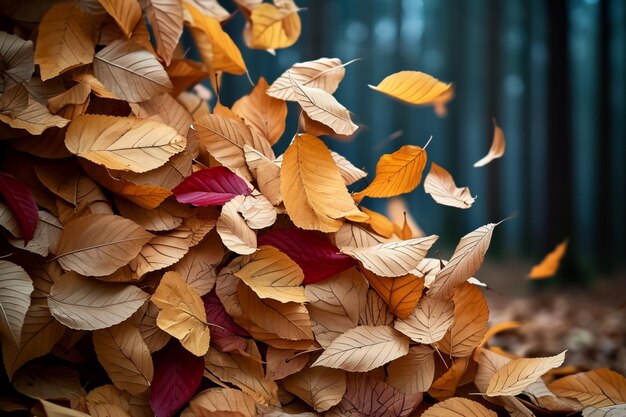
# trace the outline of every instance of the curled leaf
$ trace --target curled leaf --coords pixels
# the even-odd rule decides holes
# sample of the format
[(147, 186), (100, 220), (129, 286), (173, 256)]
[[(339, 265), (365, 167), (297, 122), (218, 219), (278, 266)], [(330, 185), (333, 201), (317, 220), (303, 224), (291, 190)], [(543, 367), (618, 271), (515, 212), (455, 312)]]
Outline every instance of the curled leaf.
[(472, 205), (475, 200), (471, 195), (468, 187), (458, 188), (449, 172), (440, 166), (433, 162), (429, 173), (424, 182), (424, 189), (426, 193), (430, 194), (437, 203), (451, 207), (468, 208)]
[(503, 156), (505, 151), (505, 140), (504, 135), (502, 130), (496, 123), (495, 118), (493, 121), (494, 127), (494, 131), (492, 143), (489, 151), (487, 155), (478, 161), (472, 166), (477, 167), (481, 167), (486, 165), (493, 160), (499, 158)]

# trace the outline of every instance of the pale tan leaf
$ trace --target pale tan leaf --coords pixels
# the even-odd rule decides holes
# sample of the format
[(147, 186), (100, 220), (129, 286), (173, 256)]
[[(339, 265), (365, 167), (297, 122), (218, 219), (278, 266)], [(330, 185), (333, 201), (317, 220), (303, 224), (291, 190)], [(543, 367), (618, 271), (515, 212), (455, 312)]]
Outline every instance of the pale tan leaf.
[(415, 342), (423, 344), (431, 344), (437, 342), (442, 339), (452, 324), (454, 319), (454, 303), (450, 300), (440, 300), (429, 297), (422, 297), (417, 306), (412, 312), (410, 316), (406, 319), (397, 320), (394, 325), (396, 329), (412, 339)]
[(3, 340), (8, 339), (16, 344), (20, 344), (22, 329), (31, 302), (30, 297), (34, 289), (32, 281), (27, 272), (20, 266), (11, 262), (0, 260), (0, 334)]
[(217, 231), (222, 239), (223, 244), (232, 251), (242, 255), (246, 255), (254, 253), (257, 249), (257, 238), (255, 233), (247, 224), (238, 211), (246, 197), (240, 195), (232, 199), (223, 206), (220, 216), (217, 221), (216, 227)]
[(372, 247), (379, 244), (392, 242), (392, 240), (384, 238), (369, 230), (357, 224), (345, 222), (335, 235), (335, 242), (338, 247)]
[(104, 214), (102, 215), (90, 215), (78, 218), (66, 224), (60, 238), (56, 252), (58, 261), (64, 269), (91, 276), (104, 276), (112, 273), (119, 268), (125, 265), (138, 254), (144, 244), (148, 242), (153, 236), (131, 221), (119, 216)]
[(543, 260), (532, 268), (528, 276), (529, 279), (545, 279), (554, 276), (558, 270), (562, 257), (565, 255), (569, 242), (568, 238), (556, 247), (553, 251), (546, 255)]
[(172, 127), (183, 136), (186, 136), (193, 120), (189, 112), (174, 98), (169, 94), (164, 94), (139, 103), (129, 103), (132, 110), (135, 115), (140, 118), (147, 118), (161, 122)]
[(241, 269), (234, 274), (247, 284), (260, 298), (270, 298), (282, 302), (298, 302), (303, 303), (308, 301), (305, 295), (304, 289), (301, 285), (304, 278), (304, 274), (298, 265), (285, 254), (272, 246), (262, 246), (251, 257), (249, 262)]
[(238, 209), (239, 213), (243, 216), (247, 224), (251, 229), (258, 230), (268, 228), (276, 222), (277, 218), (277, 213), (271, 202), (262, 194), (255, 190), (249, 195), (245, 196), (242, 203)]
[(94, 56), (94, 72), (97, 79), (101, 81), (104, 86), (118, 97), (129, 102), (141, 102), (168, 92), (174, 88), (164, 68), (154, 56), (135, 41), (119, 39), (108, 45)]
[(416, 268), (420, 261), (425, 257), (427, 252), (434, 243), (439, 238), (436, 234), (426, 237), (387, 243), (383, 243), (367, 247), (360, 247), (342, 246), (340, 251), (360, 261), (364, 267), (378, 275), (386, 277), (397, 277), (408, 274), (411, 271)]
[(48, 306), (52, 315), (60, 322), (70, 328), (80, 330), (93, 330), (102, 329), (120, 323), (130, 317), (150, 296), (146, 293), (133, 285), (111, 284), (105, 283), (83, 277), (73, 272), (68, 272), (57, 279), (51, 289), (48, 299)]
[(407, 355), (394, 360), (388, 365), (386, 382), (391, 386), (407, 394), (414, 394), (427, 391), (430, 387), (434, 379), (435, 371), (434, 350), (426, 346), (415, 346), (410, 348)]
[(582, 417), (622, 417), (626, 412), (626, 404), (618, 404), (620, 405), (607, 406), (598, 408), (594, 407), (586, 407), (582, 412)]
[(256, 410), (256, 403), (252, 397), (239, 390), (228, 388), (210, 388), (196, 394), (190, 401), (190, 407), (196, 417), (208, 417), (221, 415), (235, 417), (254, 417), (257, 415)]
[(537, 358), (524, 358), (514, 359), (508, 362), (497, 370), (491, 378), (489, 384), (484, 394), (488, 396), (512, 396), (521, 393), (525, 388), (551, 369), (561, 366), (565, 358), (565, 351), (557, 355), (551, 357)]
[(353, 372), (366, 372), (407, 354), (409, 349), (409, 340), (390, 326), (358, 326), (337, 337), (311, 366), (322, 366), (342, 369)]
[(203, 302), (198, 294), (188, 286), (179, 273), (171, 271), (165, 273), (151, 300), (160, 310), (157, 320), (158, 327), (180, 340), (182, 345), (196, 356), (203, 356), (209, 349), (210, 335)]
[(91, 87), (88, 83), (82, 82), (71, 87), (63, 93), (53, 97), (48, 100), (48, 109), (53, 113), (57, 113), (64, 107), (68, 105), (75, 105), (82, 104), (86, 102), (91, 92)]
[(174, 229), (181, 225), (185, 217), (191, 214), (187, 209), (171, 200), (167, 200), (157, 207), (153, 209), (147, 209), (121, 198), (115, 197), (115, 204), (121, 215), (130, 220), (136, 223), (148, 231), (154, 232), (159, 231), (166, 231)]
[(367, 281), (354, 267), (334, 276), (313, 284), (305, 286), (305, 293), (309, 301), (308, 309), (313, 323), (313, 332), (317, 341), (322, 347), (327, 348), (333, 340), (348, 330), (357, 326), (361, 310), (365, 307), (367, 296)]
[(249, 145), (244, 144), (244, 155), (247, 166), (252, 173), (257, 182), (258, 188), (271, 204), (278, 205), (282, 200), (280, 193), (280, 165), (276, 162), (271, 160)]
[(93, 343), (98, 359), (115, 385), (119, 388), (132, 393), (140, 393), (146, 391), (151, 383), (154, 371), (150, 351), (144, 342), (138, 329), (129, 320), (105, 329), (98, 330), (93, 333)]
[(42, 104), (30, 97), (29, 102), (27, 107), (18, 111), (14, 112), (10, 115), (0, 114), (0, 121), (3, 122), (16, 129), (23, 129), (33, 135), (41, 135), (47, 129), (53, 127), (65, 127), (70, 121), (62, 117), (54, 115)]
[(69, 408), (41, 399), (38, 400), (41, 404), (46, 416), (49, 417), (90, 417), (89, 415), (77, 410)]
[(395, 318), (393, 314), (391, 313), (387, 304), (372, 288), (367, 293), (367, 297), (365, 307), (360, 313), (359, 320), (359, 325), (376, 326), (381, 326), (392, 325)]
[(297, 63), (275, 80), (266, 92), (269, 96), (288, 101), (297, 101), (290, 79), (290, 76), (298, 84), (304, 86), (321, 89), (329, 93), (334, 93), (345, 74), (345, 65), (337, 58), (321, 58), (314, 61), (309, 61), (301, 63)]
[(493, 120), (494, 128), (494, 132), (491, 146), (489, 151), (487, 155), (478, 161), (472, 166), (477, 167), (481, 167), (486, 165), (493, 160), (499, 158), (503, 156), (505, 151), (505, 140), (504, 135), (502, 130), (496, 123), (495, 119)]
[(115, 20), (119, 27), (123, 31), (127, 38), (130, 38), (132, 33), (133, 29), (141, 18), (142, 14), (140, 6), (137, 0), (98, 0), (110, 16)]
[(424, 417), (497, 417), (496, 413), (490, 410), (489, 410), (479, 403), (465, 398), (454, 397), (434, 405), (427, 409), (422, 415)]
[(478, 271), (483, 261), (491, 240), (492, 234), (494, 229), (499, 223), (489, 223), (464, 236), (460, 241), (456, 248), (452, 257), (445, 267), (437, 273), (435, 281), (431, 286), (428, 295), (443, 298), (449, 298), (453, 289), (464, 282)]
[(17, 238), (23, 236), (20, 224), (18, 222), (11, 208), (3, 202), (0, 202), (0, 225), (9, 232), (12, 236)]
[(344, 157), (336, 152), (332, 151), (331, 150), (331, 154), (338, 168), (346, 186), (350, 185), (367, 176), (366, 172), (356, 167), (349, 161)]
[(205, 239), (199, 244), (189, 250), (182, 260), (175, 264), (170, 270), (179, 272), (188, 285), (201, 296), (210, 292), (214, 285), (217, 277), (215, 269), (224, 257), (224, 250), (218, 233), (214, 231)]
[(49, 213), (44, 211), (39, 211), (39, 219), (32, 239), (25, 244), (24, 239), (10, 238), (7, 240), (11, 245), (17, 248), (26, 250), (30, 252), (38, 254), (45, 257), (50, 253), (56, 252), (56, 248), (62, 232), (63, 227), (56, 217)]
[(560, 396), (570, 398), (575, 398), (585, 406), (602, 407), (626, 403), (626, 378), (620, 374), (607, 368), (599, 368), (587, 372), (570, 375), (552, 382), (548, 386), (551, 391)]
[(228, 19), (232, 15), (219, 4), (218, 0), (183, 0), (183, 3), (187, 3), (191, 4), (199, 11), (203, 14), (212, 17), (218, 21), (222, 22)]
[(147, 13), (149, 19), (156, 38), (157, 48), (157, 52), (167, 66), (169, 65), (173, 54), (183, 30), (183, 8), (180, 0), (150, 0), (150, 6)]
[(292, 78), (292, 84), (295, 97), (305, 113), (313, 120), (330, 127), (336, 133), (342, 135), (351, 135), (358, 129), (358, 125), (354, 124), (351, 119), (349, 111), (334, 98), (330, 93), (318, 88), (308, 87), (299, 84)]
[(452, 98), (453, 85), (444, 83), (429, 75), (422, 72), (414, 71), (401, 71), (388, 76), (384, 79), (376, 86), (368, 85), (374, 90), (382, 93), (409, 104), (418, 105), (431, 105), (444, 104)]
[(184, 151), (187, 142), (186, 138), (182, 136), (174, 129), (162, 123), (150, 120), (99, 115), (82, 115), (75, 119), (67, 130), (65, 142), (67, 149), (76, 155), (111, 169), (126, 170), (142, 173), (162, 166), (174, 155)]
[(301, 371), (284, 379), (283, 384), (286, 390), (296, 395), (319, 412), (327, 411), (331, 407), (339, 403), (342, 399), (346, 389), (346, 375), (345, 371), (336, 369), (327, 369), (315, 367), (307, 367)]
[(143, 340), (150, 352), (156, 352), (165, 346), (169, 341), (171, 337), (170, 335), (159, 328), (157, 324), (157, 319), (159, 311), (158, 307), (153, 302), (148, 302), (134, 314), (132, 319), (140, 333)]
[(41, 77), (43, 81), (55, 77), (68, 70), (78, 66), (91, 63), (94, 59), (95, 47), (95, 40), (93, 34), (95, 24), (90, 15), (83, 13), (77, 5), (72, 3), (60, 3), (49, 10), (45, 15), (39, 25), (39, 30), (36, 43), (34, 61), (40, 68)]
[(13, 86), (5, 91), (0, 97), (0, 114), (9, 115), (17, 114), (28, 106), (29, 96), (28, 91), (21, 82), (20, 84), (13, 85)]
[(430, 171), (424, 182), (424, 189), (427, 194), (430, 194), (437, 203), (448, 206), (466, 209), (471, 207), (475, 199), (471, 194), (468, 187), (458, 188), (449, 172), (440, 166), (433, 162), (431, 165)]
[(0, 83), (0, 92), (5, 93), (12, 87), (19, 83), (29, 81), (35, 69), (33, 54), (33, 42), (30, 40), (25, 40), (15, 35), (0, 30), (0, 54), (3, 63), (2, 72), (2, 79)]
[(192, 240), (192, 231), (183, 224), (178, 228), (153, 237), (150, 241), (145, 244), (132, 262), (132, 265), (139, 277), (149, 272), (166, 268), (174, 264), (184, 257), (189, 250)]
[(266, 354), (266, 372), (265, 370), (266, 377), (272, 380), (281, 380), (302, 370), (309, 363), (310, 354), (305, 352), (298, 352), (292, 349), (277, 349), (269, 345)]
[(94, 404), (87, 402), (87, 409), (92, 417), (131, 417), (128, 411), (116, 405), (112, 404)]
[(355, 205), (346, 188), (343, 180), (329, 150), (321, 140), (308, 134), (297, 135), (285, 153), (281, 169), (281, 194), (289, 216), (296, 226), (305, 229), (319, 230), (323, 232), (335, 232), (342, 226), (342, 217), (363, 215)]

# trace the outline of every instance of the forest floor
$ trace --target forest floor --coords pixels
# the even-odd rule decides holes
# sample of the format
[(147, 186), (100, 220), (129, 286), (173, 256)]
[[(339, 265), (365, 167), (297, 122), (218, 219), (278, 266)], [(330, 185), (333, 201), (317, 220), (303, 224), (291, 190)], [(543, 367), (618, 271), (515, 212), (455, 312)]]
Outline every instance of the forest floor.
[(491, 312), (491, 325), (513, 320), (523, 323), (520, 328), (506, 331), (494, 337), (489, 344), (524, 357), (533, 357), (553, 355), (567, 349), (565, 365), (573, 366), (582, 372), (594, 368), (608, 367), (626, 376), (626, 272), (616, 273), (610, 276), (600, 276), (588, 287), (545, 285), (528, 281), (525, 277), (531, 265), (506, 262), (491, 262), (485, 264), (477, 276), (492, 288), (485, 292)]

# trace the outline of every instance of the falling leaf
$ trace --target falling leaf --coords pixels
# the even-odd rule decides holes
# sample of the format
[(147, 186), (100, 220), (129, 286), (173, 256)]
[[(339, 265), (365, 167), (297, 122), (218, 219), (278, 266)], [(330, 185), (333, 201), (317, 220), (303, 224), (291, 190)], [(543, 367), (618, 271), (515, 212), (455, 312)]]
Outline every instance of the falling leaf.
[(311, 366), (322, 366), (347, 370), (353, 372), (366, 372), (407, 354), (409, 347), (408, 339), (390, 326), (357, 326), (338, 337), (327, 347), (319, 358)]
[(173, 54), (183, 30), (183, 7), (179, 1), (163, 0), (150, 0), (150, 6), (147, 13), (149, 19), (156, 38), (157, 48), (157, 52), (167, 65), (169, 65)]
[(80, 330), (96, 330), (106, 328), (122, 322), (131, 316), (149, 298), (149, 294), (134, 286), (119, 284), (112, 285), (83, 277), (73, 272), (68, 272), (58, 278), (51, 288), (48, 300), (48, 306), (52, 315), (60, 322), (70, 328)]
[(92, 32), (95, 26), (90, 15), (83, 13), (77, 5), (72, 3), (61, 3), (51, 8), (44, 16), (39, 25), (39, 30), (36, 43), (34, 61), (39, 66), (43, 82), (77, 66), (91, 63), (94, 59), (95, 47), (95, 42)]
[(155, 354), (153, 358), (155, 370), (150, 393), (150, 406), (156, 417), (171, 417), (191, 398), (201, 382), (204, 370), (204, 360), (200, 357), (196, 356), (180, 346), (176, 341), (171, 341), (166, 347)]
[(144, 244), (148, 242), (153, 236), (131, 221), (122, 217), (114, 215), (103, 214), (101, 215), (89, 215), (75, 219), (66, 224), (61, 235), (57, 249), (57, 258), (61, 266), (66, 270), (89, 276), (104, 276), (112, 273), (119, 268), (125, 265), (138, 254)]
[(437, 203), (451, 207), (464, 208), (470, 208), (475, 200), (471, 195), (468, 187), (458, 188), (449, 172), (440, 166), (433, 162), (429, 173), (426, 177), (424, 183), (424, 189), (426, 193), (430, 194)]
[(261, 298), (270, 298), (282, 302), (306, 302), (308, 301), (304, 291), (304, 287), (300, 286), (304, 278), (304, 274), (298, 265), (286, 255), (277, 249), (271, 246), (261, 246), (259, 250), (252, 255), (249, 262), (241, 269), (234, 274), (244, 282)]
[(411, 145), (404, 145), (392, 154), (385, 154), (378, 161), (376, 169), (376, 175), (373, 181), (362, 191), (355, 194), (355, 197), (360, 199), (365, 196), (378, 198), (383, 197), (392, 197), (413, 191), (419, 185), (421, 178), (427, 159), (426, 151), (422, 147)]
[(245, 181), (239, 177), (227, 168), (223, 167), (214, 167), (195, 172), (172, 190), (178, 202), (191, 204), (195, 206), (222, 205), (238, 195), (249, 195), (251, 191)]
[(331, 94), (335, 92), (338, 86), (345, 74), (345, 65), (337, 58), (321, 58), (319, 59), (295, 64), (273, 82), (266, 92), (269, 96), (286, 101), (297, 101), (295, 93), (292, 86), (291, 79), (301, 86), (321, 89)]
[(483, 346), (493, 337), (501, 332), (513, 329), (517, 329), (523, 325), (519, 322), (515, 321), (504, 321), (506, 322), (499, 323), (491, 326), (486, 333), (481, 341), (479, 346)]
[(239, 212), (239, 208), (243, 204), (244, 196), (238, 196), (224, 204), (220, 216), (217, 221), (216, 228), (222, 240), (222, 244), (234, 252), (243, 255), (253, 254), (257, 249), (257, 238), (255, 233), (247, 224), (245, 220)]
[(477, 167), (481, 167), (486, 165), (493, 160), (499, 158), (503, 156), (505, 151), (505, 140), (504, 135), (502, 130), (496, 123), (495, 118), (493, 121), (494, 127), (494, 131), (492, 143), (489, 151), (487, 155), (478, 161), (472, 166)]
[(497, 415), (494, 411), (489, 410), (479, 403), (465, 398), (454, 397), (434, 405), (427, 409), (422, 415), (424, 417), (454, 417), (458, 416), (469, 417), (497, 417)]
[(369, 216), (369, 219), (364, 222), (368, 224), (372, 229), (376, 233), (381, 236), (387, 239), (391, 238), (394, 233), (394, 224), (386, 217), (380, 213), (374, 211), (362, 206), (360, 207), (361, 211)]
[(626, 378), (620, 374), (607, 368), (599, 368), (587, 372), (574, 374), (554, 381), (548, 385), (550, 391), (560, 396), (570, 398), (574, 398), (586, 406), (602, 407), (626, 403)]
[(408, 104), (419, 105), (443, 105), (452, 98), (453, 85), (444, 83), (429, 75), (422, 72), (412, 71), (402, 71), (388, 76), (384, 79), (376, 86), (368, 85), (372, 89)]
[(29, 189), (19, 180), (14, 176), (8, 173), (0, 172), (0, 192), (11, 209), (12, 213), (15, 217), (20, 226), (21, 235), (26, 243), (32, 239), (38, 223), (38, 211), (37, 204), (33, 195)]
[(218, 414), (231, 415), (234, 417), (254, 417), (257, 415), (256, 410), (256, 402), (250, 396), (239, 390), (228, 388), (210, 388), (195, 395), (190, 401), (190, 407), (196, 417), (208, 417), (212, 414), (214, 415)]
[(21, 340), (21, 335), (27, 313), (31, 302), (30, 297), (34, 289), (32, 281), (27, 272), (21, 267), (11, 262), (0, 260), (0, 334), (4, 341), (5, 338), (11, 340), (14, 344), (19, 345)]
[(417, 343), (426, 344), (436, 343), (442, 339), (452, 324), (454, 319), (454, 303), (450, 300), (440, 300), (429, 297), (422, 297), (414, 310), (410, 312), (409, 316), (395, 322), (394, 327)]
[(249, 17), (250, 23), (244, 30), (244, 38), (247, 45), (251, 48), (271, 50), (288, 47), (294, 44), (300, 36), (301, 28), (301, 24), (297, 6), (290, 0), (285, 0), (275, 4), (265, 3), (260, 4), (253, 9)]
[(319, 412), (327, 411), (331, 407), (339, 403), (342, 399), (346, 389), (346, 373), (342, 370), (318, 368), (319, 367), (307, 367), (301, 371), (284, 379), (283, 384), (286, 390), (296, 395)]
[(285, 153), (281, 169), (281, 194), (288, 213), (295, 225), (304, 229), (331, 232), (337, 231), (341, 226), (341, 217), (362, 214), (355, 205), (346, 188), (329, 150), (321, 140), (308, 134), (297, 135)]
[(484, 394), (488, 396), (500, 396), (504, 395), (511, 396), (521, 393), (525, 388), (551, 369), (558, 367), (562, 364), (565, 358), (565, 351), (557, 355), (551, 357), (537, 358), (525, 358), (513, 359), (497, 370), (490, 380), (489, 385)]
[(2, 73), (2, 81), (0, 84), (4, 88), (0, 90), (4, 95), (12, 87), (22, 82), (29, 81), (35, 69), (33, 54), (34, 47), (32, 40), (25, 40), (13, 34), (2, 31), (0, 34), (0, 55), (3, 61)]
[(329, 93), (321, 89), (300, 85), (292, 78), (292, 85), (295, 97), (305, 113), (313, 120), (321, 123), (329, 127), (336, 133), (342, 135), (351, 135), (358, 129), (358, 125), (354, 124), (351, 119), (349, 111), (342, 105)]
[(423, 279), (409, 274), (407, 275), (391, 278), (377, 275), (364, 269), (363, 273), (372, 287), (387, 304), (391, 312), (399, 318), (407, 318), (415, 308), (419, 301), (422, 294), (423, 286)]
[(93, 57), (94, 62), (93, 66), (95, 76), (104, 86), (118, 97), (129, 102), (139, 102), (147, 100), (172, 90), (173, 86), (164, 68), (152, 54), (135, 41), (118, 39), (101, 50)]
[(531, 279), (542, 279), (549, 278), (555, 275), (559, 267), (561, 259), (565, 254), (568, 246), (569, 240), (567, 239), (561, 243), (538, 264), (532, 268), (528, 276)]
[(170, 271), (165, 273), (151, 300), (160, 310), (157, 320), (157, 324), (160, 328), (179, 340), (184, 347), (196, 356), (203, 356), (209, 349), (210, 334), (203, 302), (198, 294), (189, 287), (177, 272)]
[(407, 394), (415, 394), (425, 392), (430, 388), (434, 378), (435, 370), (434, 351), (430, 348), (426, 346), (416, 346), (410, 348), (408, 354), (393, 361), (388, 365), (387, 370), (388, 375), (386, 381), (389, 385)]
[(118, 388), (123, 389), (131, 393), (139, 394), (147, 390), (152, 381), (154, 369), (150, 351), (143, 340), (139, 330), (129, 320), (105, 329), (98, 330), (93, 333), (93, 342), (98, 359), (107, 372), (112, 381)]

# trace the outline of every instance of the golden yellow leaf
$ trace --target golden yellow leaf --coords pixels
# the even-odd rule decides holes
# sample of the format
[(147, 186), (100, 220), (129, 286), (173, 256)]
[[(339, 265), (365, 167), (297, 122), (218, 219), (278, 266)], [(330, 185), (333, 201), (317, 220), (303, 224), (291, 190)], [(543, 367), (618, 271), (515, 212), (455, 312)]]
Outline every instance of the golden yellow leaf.
[(626, 378), (622, 375), (607, 368), (601, 368), (564, 377), (552, 382), (548, 386), (551, 391), (560, 396), (570, 398), (574, 398), (586, 406), (601, 407), (626, 403)]
[(193, 5), (203, 14), (212, 17), (218, 21), (222, 22), (230, 18), (231, 14), (224, 8), (219, 4), (218, 0), (183, 0), (183, 3), (188, 3)]
[(156, 121), (100, 115), (83, 115), (75, 119), (68, 129), (66, 136), (65, 143), (68, 150), (76, 155), (112, 169), (127, 170), (142, 173), (159, 167), (166, 163), (169, 158), (185, 149), (186, 138), (182, 136), (171, 127)]
[(0, 121), (5, 123), (14, 128), (19, 129), (23, 129), (33, 135), (41, 135), (47, 129), (53, 127), (63, 128), (71, 121), (62, 117), (53, 114), (43, 105), (29, 96), (27, 107), (14, 112), (9, 115), (4, 114), (0, 114)]
[(493, 160), (499, 158), (503, 156), (505, 151), (505, 140), (504, 135), (502, 130), (496, 123), (495, 119), (493, 120), (494, 128), (494, 132), (491, 146), (489, 151), (487, 155), (478, 161), (472, 166), (477, 167), (481, 167), (486, 165)]
[(388, 76), (384, 79), (376, 86), (368, 85), (374, 90), (406, 103), (416, 105), (441, 105), (448, 101), (452, 98), (453, 85), (444, 83), (429, 75), (422, 72), (414, 71), (402, 71)]
[(198, 294), (188, 286), (179, 273), (171, 271), (164, 274), (155, 292), (150, 300), (159, 307), (160, 311), (157, 318), (157, 326), (179, 340), (186, 349), (197, 356), (202, 356), (208, 351), (210, 339), (209, 327), (206, 320), (206, 315), (203, 302)]
[(499, 368), (491, 378), (487, 390), (483, 393), (488, 396), (513, 396), (522, 392), (526, 387), (534, 382), (549, 370), (560, 366), (563, 362), (565, 358), (565, 351), (557, 355), (551, 357), (537, 358), (524, 358), (514, 359), (508, 362), (503, 366)]
[(174, 86), (174, 90), (172, 94), (177, 97), (181, 92), (186, 92), (189, 88), (194, 86), (203, 80), (212, 77), (212, 75), (205, 66), (201, 63), (187, 59), (173, 59), (166, 69), (170, 79)]
[(114, 285), (83, 277), (73, 272), (68, 272), (58, 278), (51, 288), (48, 300), (48, 306), (52, 315), (60, 322), (70, 328), (80, 330), (95, 330), (105, 328), (120, 323), (128, 318), (149, 298), (148, 294), (135, 286), (118, 284)]
[(304, 229), (331, 232), (338, 231), (342, 224), (341, 218), (353, 215), (363, 215), (355, 205), (346, 188), (343, 180), (329, 150), (321, 140), (308, 134), (297, 135), (285, 153), (281, 169), (281, 194), (289, 216), (296, 226)]
[(329, 93), (322, 89), (300, 85), (292, 78), (292, 86), (296, 100), (308, 117), (329, 127), (336, 133), (342, 135), (351, 135), (358, 129), (358, 125), (353, 123), (350, 116), (350, 112)]
[(261, 246), (251, 257), (249, 262), (234, 274), (244, 282), (261, 298), (270, 298), (282, 302), (298, 302), (303, 303), (308, 301), (304, 289), (301, 285), (305, 275), (297, 264), (281, 251), (271, 246)]
[(394, 233), (394, 224), (386, 217), (380, 213), (374, 211), (362, 206), (360, 209), (363, 213), (367, 214), (370, 218), (363, 222), (369, 224), (373, 231), (383, 237), (388, 239), (392, 237)]
[(154, 370), (150, 352), (139, 331), (129, 320), (105, 329), (98, 330), (93, 333), (94, 348), (99, 361), (107, 372), (113, 383), (119, 388), (129, 392), (138, 394), (147, 390), (151, 384)]
[(250, 94), (242, 97), (233, 104), (232, 109), (235, 113), (242, 117), (248, 126), (256, 130), (272, 145), (276, 143), (281, 137), (285, 129), (285, 120), (287, 113), (287, 104), (266, 94), (268, 87), (266, 80), (261, 76), (259, 81)]
[(435, 372), (434, 350), (426, 346), (415, 346), (410, 348), (408, 354), (393, 361), (388, 365), (386, 382), (391, 386), (407, 394), (413, 394), (427, 391), (430, 387), (433, 381)]
[(262, 3), (253, 9), (249, 17), (251, 28), (246, 27), (244, 34), (244, 38), (248, 47), (259, 49), (276, 49), (289, 47), (295, 43), (300, 36), (301, 28), (300, 18), (297, 12), (298, 10), (292, 0), (281, 1), (280, 8), (276, 5), (268, 3)]
[(256, 403), (252, 397), (239, 390), (228, 388), (210, 388), (196, 394), (190, 401), (190, 407), (195, 417), (210, 417), (222, 414), (234, 417), (254, 417), (257, 415), (256, 410)]
[(447, 170), (433, 162), (429, 173), (426, 177), (424, 183), (424, 189), (426, 193), (431, 195), (436, 202), (443, 205), (465, 209), (470, 208), (475, 200), (472, 196), (468, 187), (457, 188), (453, 178)]
[(99, 1), (107, 12), (116, 22), (127, 38), (131, 38), (132, 31), (142, 16), (142, 12), (139, 3), (135, 0), (99, 0)]
[(216, 228), (222, 240), (224, 246), (236, 253), (243, 255), (248, 255), (254, 253), (257, 249), (257, 239), (256, 234), (248, 225), (245, 220), (239, 212), (239, 209), (245, 200), (244, 196), (240, 195), (232, 199), (223, 206), (220, 216), (217, 221)]
[(341, 369), (352, 372), (366, 372), (383, 365), (408, 353), (410, 340), (390, 326), (357, 326), (338, 337), (326, 348), (322, 354), (312, 365)]
[(102, 215), (90, 215), (78, 218), (66, 224), (60, 238), (56, 252), (59, 263), (65, 270), (74, 271), (81, 274), (91, 276), (104, 276), (112, 273), (119, 268), (125, 265), (138, 254), (142, 246), (150, 240), (153, 236), (131, 221), (120, 216), (104, 214)]
[(432, 406), (422, 413), (422, 417), (497, 417), (496, 413), (490, 410), (489, 410), (479, 403), (465, 398), (454, 397), (439, 403)]
[(533, 279), (542, 279), (549, 278), (555, 275), (559, 267), (561, 259), (565, 254), (568, 246), (569, 240), (567, 239), (561, 243), (551, 252), (538, 264), (533, 267), (529, 273), (528, 278)]
[(376, 169), (376, 176), (369, 186), (362, 191), (353, 195), (359, 200), (366, 196), (379, 198), (382, 197), (392, 197), (413, 191), (420, 183), (422, 174), (427, 160), (426, 150), (418, 146), (410, 145), (405, 145), (391, 154), (385, 154), (378, 161)]
[(36, 43), (34, 61), (40, 67), (41, 79), (44, 81), (57, 76), (68, 70), (78, 66), (91, 63), (94, 59), (95, 47), (94, 31), (95, 25), (91, 16), (82, 12), (77, 4), (69, 3), (61, 3), (51, 8), (44, 16), (39, 25), (39, 30)]
[(0, 260), (0, 333), (2, 340), (9, 339), (16, 344), (20, 344), (22, 328), (31, 302), (30, 297), (34, 289), (32, 281), (27, 272), (20, 266), (11, 262)]
[(317, 60), (300, 63), (296, 63), (273, 82), (266, 92), (269, 96), (286, 101), (297, 101), (292, 84), (291, 79), (293, 79), (298, 85), (321, 89), (329, 93), (334, 93), (345, 74), (345, 66), (349, 64), (342, 64), (341, 60), (337, 58), (321, 58)]
[(179, 1), (159, 0), (150, 0), (147, 15), (150, 21), (155, 37), (157, 45), (157, 53), (162, 58), (166, 65), (169, 65), (173, 54), (183, 30), (183, 7)]
[(417, 306), (406, 319), (398, 320), (394, 323), (394, 327), (417, 343), (426, 344), (431, 344), (437, 342), (443, 338), (453, 322), (454, 316), (454, 303), (450, 300), (440, 300), (430, 297), (422, 297)]
[(93, 67), (95, 76), (104, 86), (118, 97), (129, 102), (141, 102), (168, 92), (174, 88), (165, 70), (157, 58), (138, 43), (132, 40), (124, 40), (118, 39), (99, 51), (94, 57)]
[(371, 286), (386, 303), (389, 307), (389, 311), (399, 318), (403, 319), (408, 317), (417, 305), (422, 295), (424, 280), (413, 275), (409, 274), (393, 278), (381, 276), (367, 270), (361, 271), (367, 279)]
[(203, 14), (195, 7), (187, 1), (184, 6), (191, 15), (193, 20), (193, 27), (199, 29), (205, 34), (209, 41), (212, 48), (212, 57), (211, 64), (213, 67), (214, 71), (223, 71), (235, 74), (242, 74), (248, 71), (240, 51), (228, 34), (224, 32), (218, 20)]
[(284, 379), (283, 384), (286, 390), (296, 395), (312, 407), (318, 412), (324, 412), (341, 401), (346, 389), (346, 375), (345, 371), (337, 369), (329, 369), (307, 366), (303, 370)]

